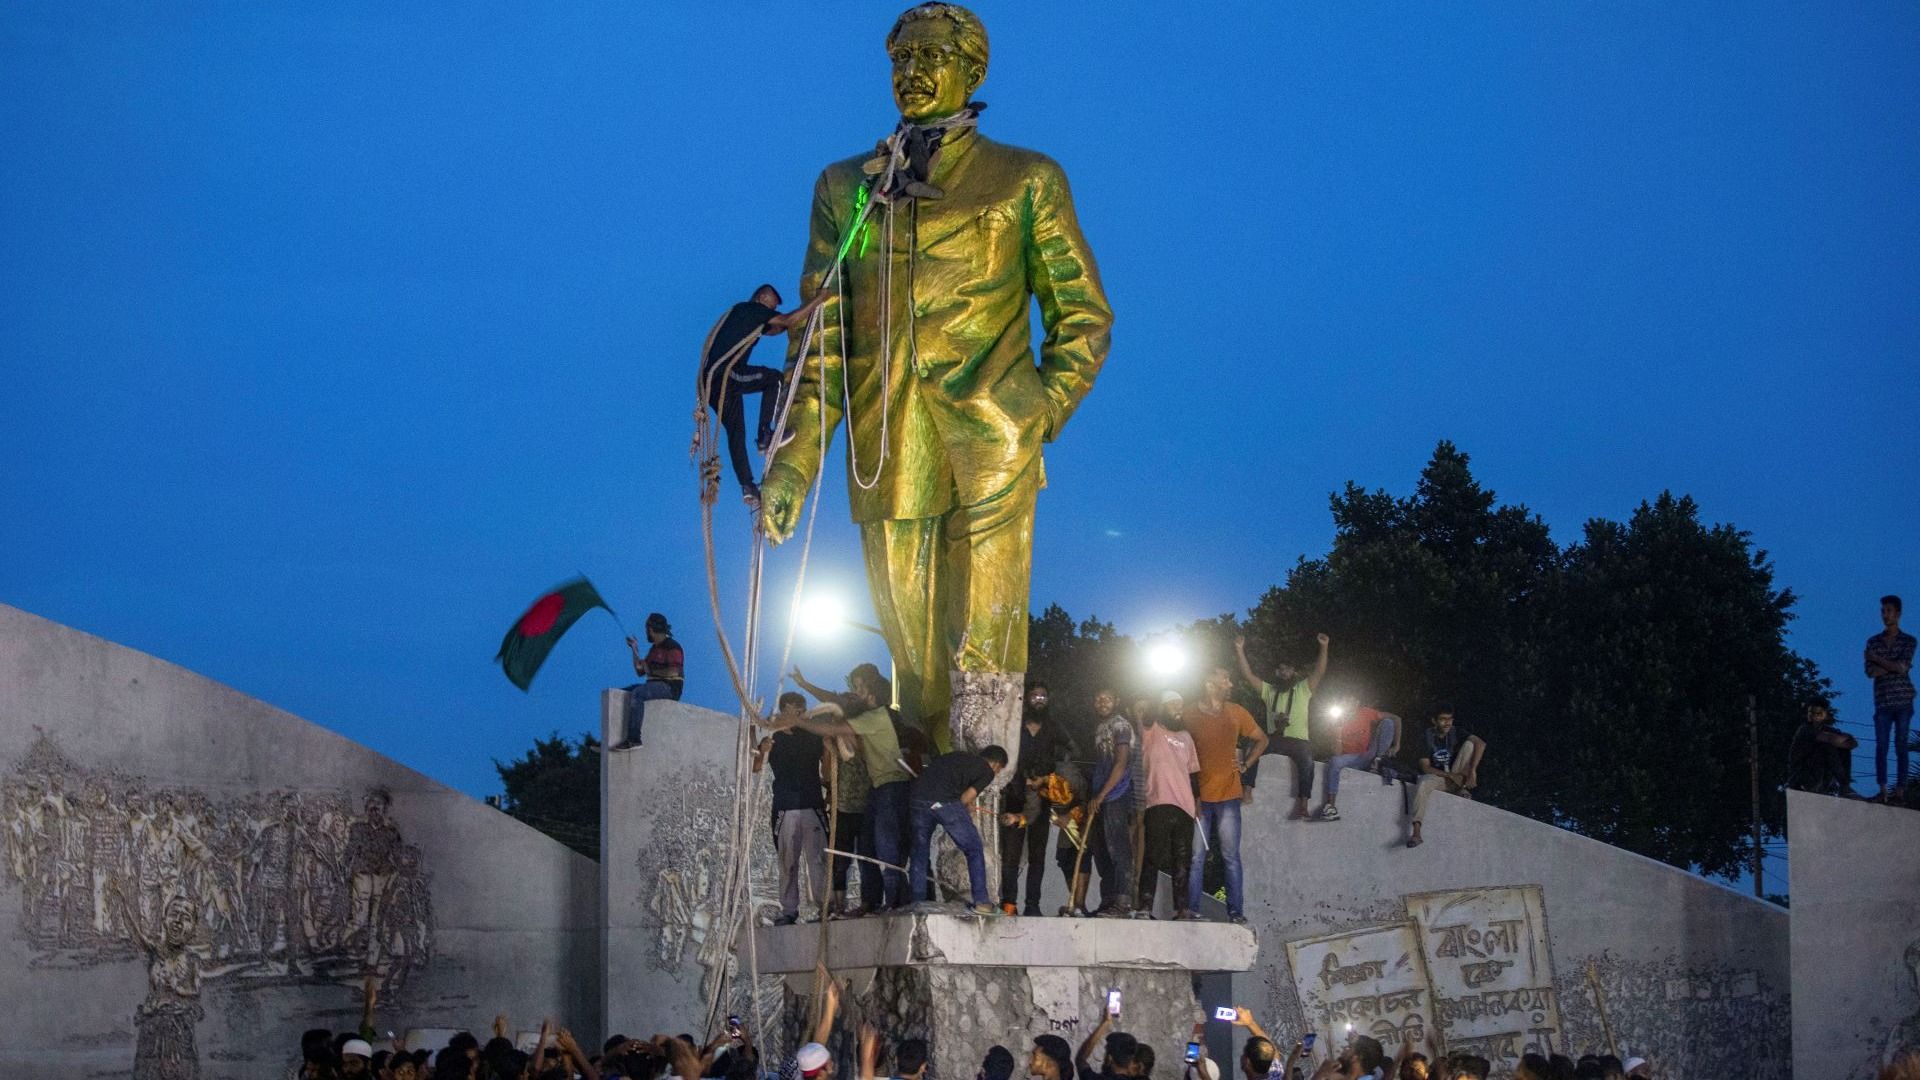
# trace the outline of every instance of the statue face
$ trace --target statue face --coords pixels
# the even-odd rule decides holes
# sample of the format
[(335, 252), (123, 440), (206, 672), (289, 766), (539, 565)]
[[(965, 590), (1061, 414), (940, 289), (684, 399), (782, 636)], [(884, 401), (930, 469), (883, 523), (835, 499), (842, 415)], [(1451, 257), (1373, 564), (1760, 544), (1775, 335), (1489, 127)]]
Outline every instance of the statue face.
[(903, 118), (914, 123), (928, 122), (954, 114), (964, 107), (985, 73), (959, 52), (956, 28), (945, 19), (923, 18), (906, 23), (889, 48), (894, 98)]

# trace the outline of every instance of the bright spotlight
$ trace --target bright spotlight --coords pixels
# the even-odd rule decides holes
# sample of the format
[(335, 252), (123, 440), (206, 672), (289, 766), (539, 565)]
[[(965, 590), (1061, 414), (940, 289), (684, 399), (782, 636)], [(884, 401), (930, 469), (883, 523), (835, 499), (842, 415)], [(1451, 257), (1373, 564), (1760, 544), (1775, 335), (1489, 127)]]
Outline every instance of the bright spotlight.
[(799, 628), (809, 635), (818, 638), (830, 637), (838, 634), (847, 624), (847, 612), (843, 600), (835, 594), (823, 593), (810, 596), (799, 605), (797, 616)]
[(1176, 643), (1164, 642), (1150, 648), (1147, 657), (1149, 668), (1156, 675), (1166, 677), (1178, 675), (1186, 669), (1189, 659), (1185, 649)]
[(1341, 718), (1345, 713), (1346, 709), (1344, 705), (1336, 703), (1329, 706), (1327, 710), (1327, 714), (1330, 718), (1337, 719)]

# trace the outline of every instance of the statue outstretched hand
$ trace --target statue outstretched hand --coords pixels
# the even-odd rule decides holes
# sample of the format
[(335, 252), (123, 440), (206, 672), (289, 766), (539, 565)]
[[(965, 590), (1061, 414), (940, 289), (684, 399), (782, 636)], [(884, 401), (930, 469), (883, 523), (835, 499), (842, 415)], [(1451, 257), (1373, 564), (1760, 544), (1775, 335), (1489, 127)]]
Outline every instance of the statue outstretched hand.
[(760, 487), (763, 523), (767, 538), (776, 546), (791, 537), (797, 527), (807, 492), (808, 482), (794, 468), (776, 463), (769, 467)]

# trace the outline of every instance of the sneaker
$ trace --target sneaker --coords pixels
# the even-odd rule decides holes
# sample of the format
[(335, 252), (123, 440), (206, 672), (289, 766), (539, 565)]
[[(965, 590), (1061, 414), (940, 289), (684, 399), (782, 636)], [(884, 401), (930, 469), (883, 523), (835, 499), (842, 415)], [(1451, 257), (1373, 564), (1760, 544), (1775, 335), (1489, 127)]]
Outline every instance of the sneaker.
[(1001, 903), (1000, 908), (1003, 915), (1010, 916), (1015, 916), (1019, 911), (1018, 906), (1011, 901)]
[(628, 741), (624, 741), (607, 748), (610, 752), (621, 753), (633, 750), (640, 746), (639, 742)]
[(1000, 908), (988, 903), (972, 904), (968, 910), (976, 916), (989, 917), (999, 916), (1001, 912)]
[(1187, 922), (1202, 921), (1201, 916), (1197, 913), (1191, 910), (1183, 909), (1175, 913), (1174, 920)]
[(1019, 913), (1024, 917), (1043, 917), (1043, 912), (1037, 903), (1028, 903)]
[(1104, 907), (1095, 912), (1093, 917), (1107, 919), (1123, 919), (1130, 918), (1132, 914), (1129, 908), (1123, 905), (1116, 904), (1111, 906)]
[(1247, 918), (1242, 913), (1234, 913), (1229, 915), (1229, 922), (1235, 925), (1239, 925), (1244, 926), (1248, 924)]
[(1153, 918), (1151, 911), (1142, 908), (1133, 910), (1130, 917), (1137, 920), (1152, 920)]
[(1079, 918), (1086, 918), (1090, 916), (1087, 910), (1082, 907), (1067, 907), (1063, 906), (1060, 910), (1060, 917)]
[(782, 914), (772, 920), (771, 926), (787, 926), (794, 925), (798, 920), (797, 914)]
[(761, 506), (760, 493), (757, 485), (743, 485), (742, 490), (743, 501), (749, 510), (757, 512)]
[(1337, 808), (1334, 804), (1329, 803), (1322, 807), (1317, 816), (1318, 820), (1327, 821), (1336, 821), (1340, 819), (1340, 815)]

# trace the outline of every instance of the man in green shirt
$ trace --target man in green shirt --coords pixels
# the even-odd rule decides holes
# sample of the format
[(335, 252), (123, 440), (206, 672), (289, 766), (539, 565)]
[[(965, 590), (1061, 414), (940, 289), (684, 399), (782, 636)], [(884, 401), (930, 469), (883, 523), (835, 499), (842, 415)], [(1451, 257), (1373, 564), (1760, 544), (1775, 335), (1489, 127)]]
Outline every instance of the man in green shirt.
[(910, 774), (901, 760), (901, 749), (888, 704), (892, 696), (891, 683), (872, 663), (858, 665), (848, 676), (848, 694), (834, 695), (795, 676), (800, 685), (826, 701), (824, 707), (793, 721), (781, 721), (824, 737), (855, 737), (871, 783), (863, 827), (875, 859), (884, 864), (881, 909), (908, 906), (906, 867)]
[[(1314, 778), (1314, 762), (1310, 740), (1309, 718), (1311, 698), (1327, 672), (1330, 639), (1324, 632), (1316, 635), (1318, 652), (1314, 670), (1303, 678), (1293, 666), (1283, 662), (1277, 666), (1272, 684), (1255, 676), (1246, 654), (1244, 634), (1235, 637), (1235, 649), (1241, 674), (1256, 690), (1266, 709), (1265, 729), (1270, 734), (1266, 754), (1281, 754), (1290, 758), (1294, 766), (1294, 805), (1288, 816), (1292, 821), (1308, 818)], [(1251, 802), (1259, 764), (1257, 759), (1247, 766), (1242, 775), (1243, 801)]]

